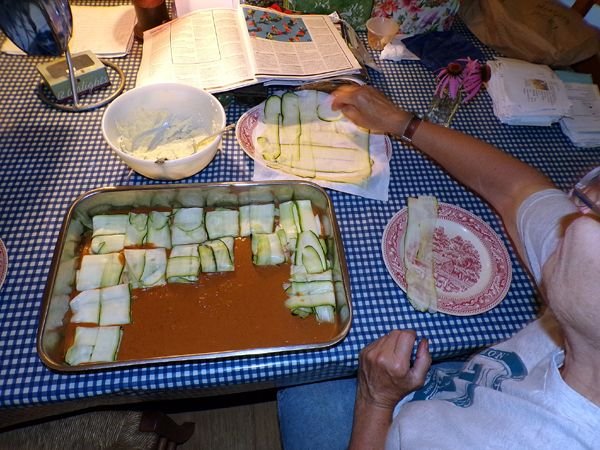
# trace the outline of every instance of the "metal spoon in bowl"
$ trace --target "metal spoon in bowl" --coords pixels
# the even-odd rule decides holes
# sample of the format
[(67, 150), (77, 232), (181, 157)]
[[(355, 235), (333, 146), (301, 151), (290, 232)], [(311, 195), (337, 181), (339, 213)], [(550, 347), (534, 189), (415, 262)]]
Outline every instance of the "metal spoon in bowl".
[(207, 141), (235, 127), (236, 123), (233, 123), (226, 126), (220, 130), (209, 135), (203, 138), (199, 141), (194, 144), (194, 146), (196, 149), (198, 148)]
[(161, 135), (163, 130), (167, 128), (170, 125), (172, 118), (171, 116), (168, 116), (162, 123), (157, 126), (147, 130), (143, 131), (137, 135), (132, 139), (132, 150), (136, 149), (144, 138), (152, 134), (156, 134), (152, 140), (151, 144), (156, 140), (157, 136)]
[[(203, 144), (209, 140), (235, 127), (237, 123), (232, 123), (217, 131), (211, 134), (204, 137), (199, 141), (194, 143), (194, 148), (195, 150), (199, 149), (202, 145)], [(168, 158), (160, 158), (155, 161), (156, 164), (164, 164), (167, 159)]]

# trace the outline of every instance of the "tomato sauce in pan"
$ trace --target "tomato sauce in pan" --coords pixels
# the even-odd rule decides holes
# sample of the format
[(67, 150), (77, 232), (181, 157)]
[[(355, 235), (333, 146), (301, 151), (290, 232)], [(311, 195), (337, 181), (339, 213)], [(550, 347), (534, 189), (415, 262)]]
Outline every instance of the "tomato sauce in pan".
[[(313, 316), (303, 319), (292, 315), (283, 303), (287, 297), (282, 286), (290, 278), (290, 265), (270, 266), (256, 266), (252, 263), (251, 240), (238, 238), (235, 242), (235, 272), (201, 273), (198, 282), (190, 284), (174, 283), (148, 289), (133, 289), (131, 307), (132, 323), (122, 326), (123, 334), (117, 360), (135, 360), (156, 357), (165, 357), (306, 344), (328, 342), (339, 334), (339, 324), (318, 323)], [(65, 338), (66, 350), (73, 342), (75, 324), (68, 324)]]

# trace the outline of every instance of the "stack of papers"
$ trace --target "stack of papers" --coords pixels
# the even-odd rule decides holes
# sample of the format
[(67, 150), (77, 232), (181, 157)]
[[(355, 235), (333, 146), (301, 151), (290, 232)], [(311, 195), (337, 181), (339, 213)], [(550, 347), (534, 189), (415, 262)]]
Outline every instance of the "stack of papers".
[[(126, 56), (131, 48), (133, 40), (133, 29), (136, 19), (134, 7), (131, 5), (99, 7), (89, 6), (71, 6), (73, 21), (73, 34), (68, 46), (71, 53), (78, 53), (88, 50), (100, 57), (113, 58)], [(4, 53), (16, 55), (24, 55), (24, 52), (7, 38), (0, 49)]]
[(514, 59), (497, 57), (495, 60), (487, 62), (491, 70), (491, 78), (487, 85), (487, 89), (493, 101), (493, 109), (495, 114), (502, 123), (518, 125), (548, 126), (569, 114), (571, 103), (567, 95), (566, 87), (559, 77), (547, 66), (530, 63)]
[(578, 73), (567, 71), (556, 71), (557, 74), (565, 84), (567, 90), (567, 94), (572, 103), (572, 106), (568, 116), (561, 119), (560, 124), (562, 131), (571, 141), (575, 146), (582, 147), (596, 147), (600, 146), (600, 93), (597, 85), (592, 84), (592, 79), (591, 75)]
[(568, 116), (561, 119), (560, 125), (563, 132), (572, 142), (575, 146), (582, 147), (596, 147), (600, 146), (600, 93), (597, 85), (592, 84), (570, 83), (565, 83), (567, 90), (567, 94), (573, 105)]

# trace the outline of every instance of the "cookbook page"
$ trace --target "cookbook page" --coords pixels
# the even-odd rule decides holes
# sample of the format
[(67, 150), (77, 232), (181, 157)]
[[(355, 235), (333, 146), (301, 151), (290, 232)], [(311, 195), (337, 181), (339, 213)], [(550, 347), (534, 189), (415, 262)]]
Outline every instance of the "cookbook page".
[(358, 62), (329, 17), (324, 15), (287, 15), (273, 10), (243, 5), (244, 16), (254, 54), (257, 79), (291, 79), (298, 78), (304, 80), (359, 72), (361, 68)]
[(145, 32), (142, 59), (137, 79), (137, 86), (141, 85), (160, 82), (177, 82), (189, 84), (214, 93), (256, 83), (253, 65), (241, 9), (219, 9), (197, 10), (170, 22)]

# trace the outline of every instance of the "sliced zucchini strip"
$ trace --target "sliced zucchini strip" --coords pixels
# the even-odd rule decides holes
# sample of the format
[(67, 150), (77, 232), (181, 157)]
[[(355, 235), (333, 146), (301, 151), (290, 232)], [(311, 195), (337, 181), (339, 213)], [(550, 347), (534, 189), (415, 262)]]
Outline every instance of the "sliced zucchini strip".
[(66, 351), (65, 360), (71, 366), (89, 362), (95, 346), (99, 328), (97, 327), (84, 327), (78, 326), (75, 330), (75, 335), (73, 345)]
[(99, 325), (103, 326), (110, 325), (121, 325), (131, 323), (131, 300), (129, 284), (121, 284), (115, 286), (104, 288), (100, 290), (100, 308)]
[(281, 120), (281, 97), (274, 95), (270, 95), (265, 102), (263, 113), (265, 127), (262, 135), (258, 136), (257, 140), (261, 149), (263, 158), (267, 160), (276, 160), (280, 155), (280, 139), (279, 137)]
[(216, 266), (216, 271), (220, 272), (227, 271), (234, 271), (234, 256), (233, 252), (234, 248), (234, 239), (231, 237), (222, 237), (224, 238), (207, 241), (202, 245), (208, 246), (212, 249)]
[(431, 196), (420, 196), (419, 198), (408, 198), (408, 213), (407, 224), (404, 239), (404, 261), (406, 269), (407, 297), (414, 308), (420, 311), (426, 311), (433, 312), (437, 311), (437, 296), (434, 273), (433, 244), (433, 237), (437, 216), (438, 203), (436, 198)]
[(148, 232), (148, 224), (149, 216), (145, 213), (129, 213), (127, 227), (126, 229), (124, 245), (126, 246), (140, 246), (146, 243)]
[(188, 244), (199, 244), (208, 239), (204, 221), (204, 212), (203, 208), (197, 207), (192, 208), (182, 208), (174, 210), (173, 219), (171, 229), (172, 245), (176, 246)]
[(260, 266), (265, 265), (276, 265), (284, 263), (286, 260), (286, 256), (279, 237), (277, 233), (261, 234), (256, 233), (252, 235), (252, 243), (253, 263)]
[(275, 215), (275, 206), (272, 202), (267, 204), (253, 204), (240, 208), (240, 213), (242, 213), (242, 208), (244, 208), (244, 220), (248, 221), (250, 234), (258, 233), (263, 234), (271, 233), (274, 231)]
[(256, 137), (256, 146), (268, 166), (300, 177), (361, 185), (366, 184), (372, 172), (372, 164), (369, 147), (370, 139), (369, 131), (358, 127), (342, 114), (331, 109), (332, 96), (321, 92), (307, 90), (295, 92), (287, 92), (280, 98), (273, 95), (266, 100), (263, 120), (265, 124), (261, 135)]
[(82, 291), (112, 286), (119, 284), (124, 267), (120, 253), (109, 253), (111, 254), (93, 255), (83, 255), (81, 266), (76, 275), (76, 290)]
[(189, 244), (187, 245), (181, 245), (173, 247), (168, 260), (166, 276), (169, 283), (189, 283), (197, 281), (200, 270), (200, 257), (198, 249), (199, 246), (195, 244)]
[(251, 205), (245, 205), (239, 207), (239, 222), (240, 236), (244, 237), (251, 236), (252, 232), (250, 220), (250, 215)]
[(299, 219), (297, 206), (294, 201), (289, 201), (279, 204), (279, 223), (281, 227), (285, 230), (288, 240), (295, 240), (297, 236), (301, 231)]
[(216, 209), (216, 210), (206, 212), (206, 228), (208, 233), (208, 237), (212, 240), (227, 236), (230, 237), (236, 237), (240, 235), (239, 222), (239, 211), (231, 209)]
[(322, 272), (314, 273), (309, 273), (303, 265), (291, 265), (291, 280), (298, 282), (325, 281), (333, 281), (333, 273), (331, 269)]
[(296, 203), (298, 211), (299, 221), (299, 226), (301, 231), (311, 231), (319, 237), (321, 233), (321, 228), (319, 220), (317, 215), (315, 215), (312, 208), (312, 204), (310, 200), (297, 200)]
[(93, 323), (98, 324), (100, 315), (100, 289), (92, 289), (81, 292), (70, 301), (70, 306), (72, 313), (71, 322), (76, 323)]
[(294, 256), (294, 265), (303, 265), (308, 273), (318, 273), (326, 271), (329, 267), (328, 261), (326, 256), (325, 251), (319, 238), (313, 231), (302, 231), (297, 240), (295, 253)]
[(92, 218), (93, 230), (92, 237), (121, 234), (126, 234), (128, 219), (128, 214), (107, 214), (105, 215), (97, 215)]
[(314, 308), (318, 306), (328, 305), (335, 308), (335, 295), (333, 291), (330, 292), (314, 294), (310, 294), (290, 296), (285, 302), (285, 306), (290, 310), (294, 310), (297, 308)]
[(201, 271), (205, 273), (212, 273), (217, 272), (217, 265), (214, 252), (211, 246), (205, 245), (200, 245), (198, 248), (200, 259), (201, 267)]
[(315, 316), (317, 321), (327, 323), (335, 323), (335, 310), (332, 306), (326, 305), (323, 305), (315, 307)]
[(92, 354), (91, 354), (89, 362), (108, 362), (115, 361), (117, 356), (118, 351), (122, 335), (122, 329), (118, 326), (110, 326), (108, 327), (99, 327), (96, 340)]
[(162, 285), (166, 284), (166, 274), (167, 258), (165, 248), (157, 248), (153, 249), (125, 249), (124, 253), (126, 261), (128, 278), (132, 288), (145, 288)]
[(251, 205), (250, 217), (252, 233), (271, 233), (274, 231), (275, 213), (275, 206), (272, 202), (268, 204), (263, 204)]
[(97, 254), (115, 253), (120, 251), (124, 248), (125, 242), (125, 234), (118, 234), (116, 235), (101, 235), (93, 237), (91, 242), (91, 246), (90, 248), (92, 253)]
[(169, 224), (170, 220), (170, 213), (161, 211), (151, 211), (149, 215), (148, 224), (148, 233), (146, 243), (154, 245), (155, 247), (168, 248), (172, 248), (171, 237), (171, 233)]

